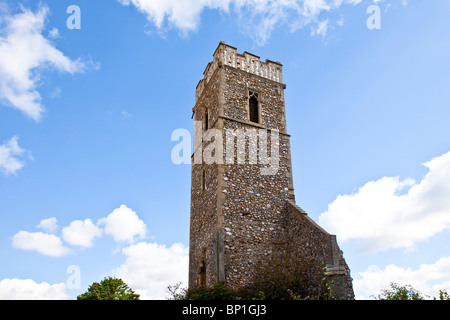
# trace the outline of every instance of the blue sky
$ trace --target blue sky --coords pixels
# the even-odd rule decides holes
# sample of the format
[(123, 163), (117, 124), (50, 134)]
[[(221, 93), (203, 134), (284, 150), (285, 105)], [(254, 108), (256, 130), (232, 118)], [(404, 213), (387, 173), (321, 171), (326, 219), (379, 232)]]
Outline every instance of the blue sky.
[[(189, 240), (190, 165), (176, 165), (171, 161), (172, 131), (183, 127), (193, 133), (192, 110), (196, 85), (220, 40), (261, 57), (283, 62), (287, 123), (291, 144), (296, 202), (331, 233), (335, 233), (352, 272), (356, 297), (369, 299), (392, 281), (411, 285), (426, 294), (436, 297), (440, 288), (450, 290), (450, 132), (450, 69), (449, 2), (444, 0), (428, 1), (406, 0), (286, 0), (282, 1), (224, 0), (155, 1), (145, 0), (77, 1), (4, 1), (0, 1), (0, 257), (0, 298), (73, 299), (92, 283), (108, 275), (120, 276), (146, 299), (166, 298), (166, 286), (182, 281), (187, 285), (187, 251)], [(75, 3), (80, 9), (81, 29), (69, 29), (67, 8)], [(368, 29), (369, 5), (380, 7), (381, 29)]]

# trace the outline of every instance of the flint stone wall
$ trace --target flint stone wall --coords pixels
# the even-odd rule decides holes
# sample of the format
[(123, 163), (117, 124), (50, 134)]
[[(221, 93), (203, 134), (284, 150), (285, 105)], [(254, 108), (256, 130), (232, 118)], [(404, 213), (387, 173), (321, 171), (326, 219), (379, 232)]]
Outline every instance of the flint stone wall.
[[(253, 281), (258, 261), (263, 257), (269, 257), (276, 251), (287, 247), (298, 252), (299, 257), (307, 256), (325, 263), (328, 271), (333, 273), (335, 296), (340, 299), (354, 299), (350, 271), (337, 244), (335, 236), (329, 234), (308, 217), (306, 213), (295, 204), (290, 148), (290, 137), (287, 133), (285, 117), (284, 91), (281, 64), (272, 61), (260, 62), (259, 57), (246, 53), (242, 55), (237, 54), (234, 47), (221, 43), (214, 54), (214, 58), (205, 71), (205, 77), (200, 81), (196, 91), (195, 120), (204, 122), (204, 117), (208, 114), (208, 129), (218, 129), (222, 136), (222, 141), (200, 139), (202, 152), (213, 142), (216, 146), (214, 151), (224, 158), (219, 164), (192, 164), (190, 241), (189, 288), (199, 286), (199, 274), (203, 266), (206, 273), (206, 286), (221, 281), (233, 288), (248, 286)], [(227, 144), (227, 135), (235, 133), (239, 130), (267, 130), (267, 150), (270, 156), (274, 146), (279, 156), (278, 167), (274, 175), (261, 175), (261, 169), (270, 166), (259, 162), (255, 164), (250, 162), (253, 156), (248, 139), (244, 163), (238, 164), (237, 138), (232, 137), (234, 144), (231, 150)], [(258, 93), (261, 114), (259, 123), (250, 123), (248, 108), (249, 91)], [(274, 145), (271, 136), (273, 130), (279, 130), (278, 143)], [(206, 179), (206, 191), (202, 187), (203, 171)], [(193, 157), (199, 149), (197, 144)], [(232, 157), (233, 164), (228, 163)]]

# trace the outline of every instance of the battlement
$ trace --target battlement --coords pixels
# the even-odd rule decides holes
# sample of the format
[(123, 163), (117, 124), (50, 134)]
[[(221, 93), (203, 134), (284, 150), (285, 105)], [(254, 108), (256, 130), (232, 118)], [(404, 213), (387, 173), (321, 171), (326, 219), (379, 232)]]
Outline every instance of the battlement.
[(266, 59), (265, 62), (260, 61), (260, 57), (250, 53), (246, 52), (242, 54), (237, 53), (237, 49), (221, 41), (213, 55), (213, 61), (208, 64), (204, 72), (204, 77), (198, 84), (196, 90), (196, 101), (197, 101), (217, 68), (221, 66), (228, 66), (277, 82), (282, 83), (283, 80), (282, 75), (282, 63), (273, 61)]

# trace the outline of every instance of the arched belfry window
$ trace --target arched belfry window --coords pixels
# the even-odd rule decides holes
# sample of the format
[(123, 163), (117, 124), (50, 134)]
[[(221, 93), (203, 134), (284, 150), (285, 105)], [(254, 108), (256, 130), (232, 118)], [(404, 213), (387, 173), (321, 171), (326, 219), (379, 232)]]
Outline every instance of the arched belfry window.
[(250, 90), (249, 95), (249, 118), (250, 122), (259, 123), (260, 113), (259, 104), (259, 100), (258, 93), (252, 92)]

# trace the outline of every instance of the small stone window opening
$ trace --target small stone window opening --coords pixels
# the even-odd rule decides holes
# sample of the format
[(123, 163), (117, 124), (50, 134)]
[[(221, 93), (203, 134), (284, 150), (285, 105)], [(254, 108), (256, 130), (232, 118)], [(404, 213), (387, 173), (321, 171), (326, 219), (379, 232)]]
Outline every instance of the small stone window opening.
[(204, 260), (202, 260), (200, 264), (200, 266), (198, 276), (198, 286), (203, 288), (206, 287), (206, 265)]
[(202, 191), (203, 193), (206, 189), (206, 173), (204, 169), (202, 171), (202, 181), (201, 179), (202, 185)]
[(208, 110), (206, 110), (204, 116), (204, 129), (205, 131), (209, 129), (209, 117)]
[(249, 92), (249, 118), (250, 122), (259, 123), (259, 105), (258, 94), (259, 93)]

